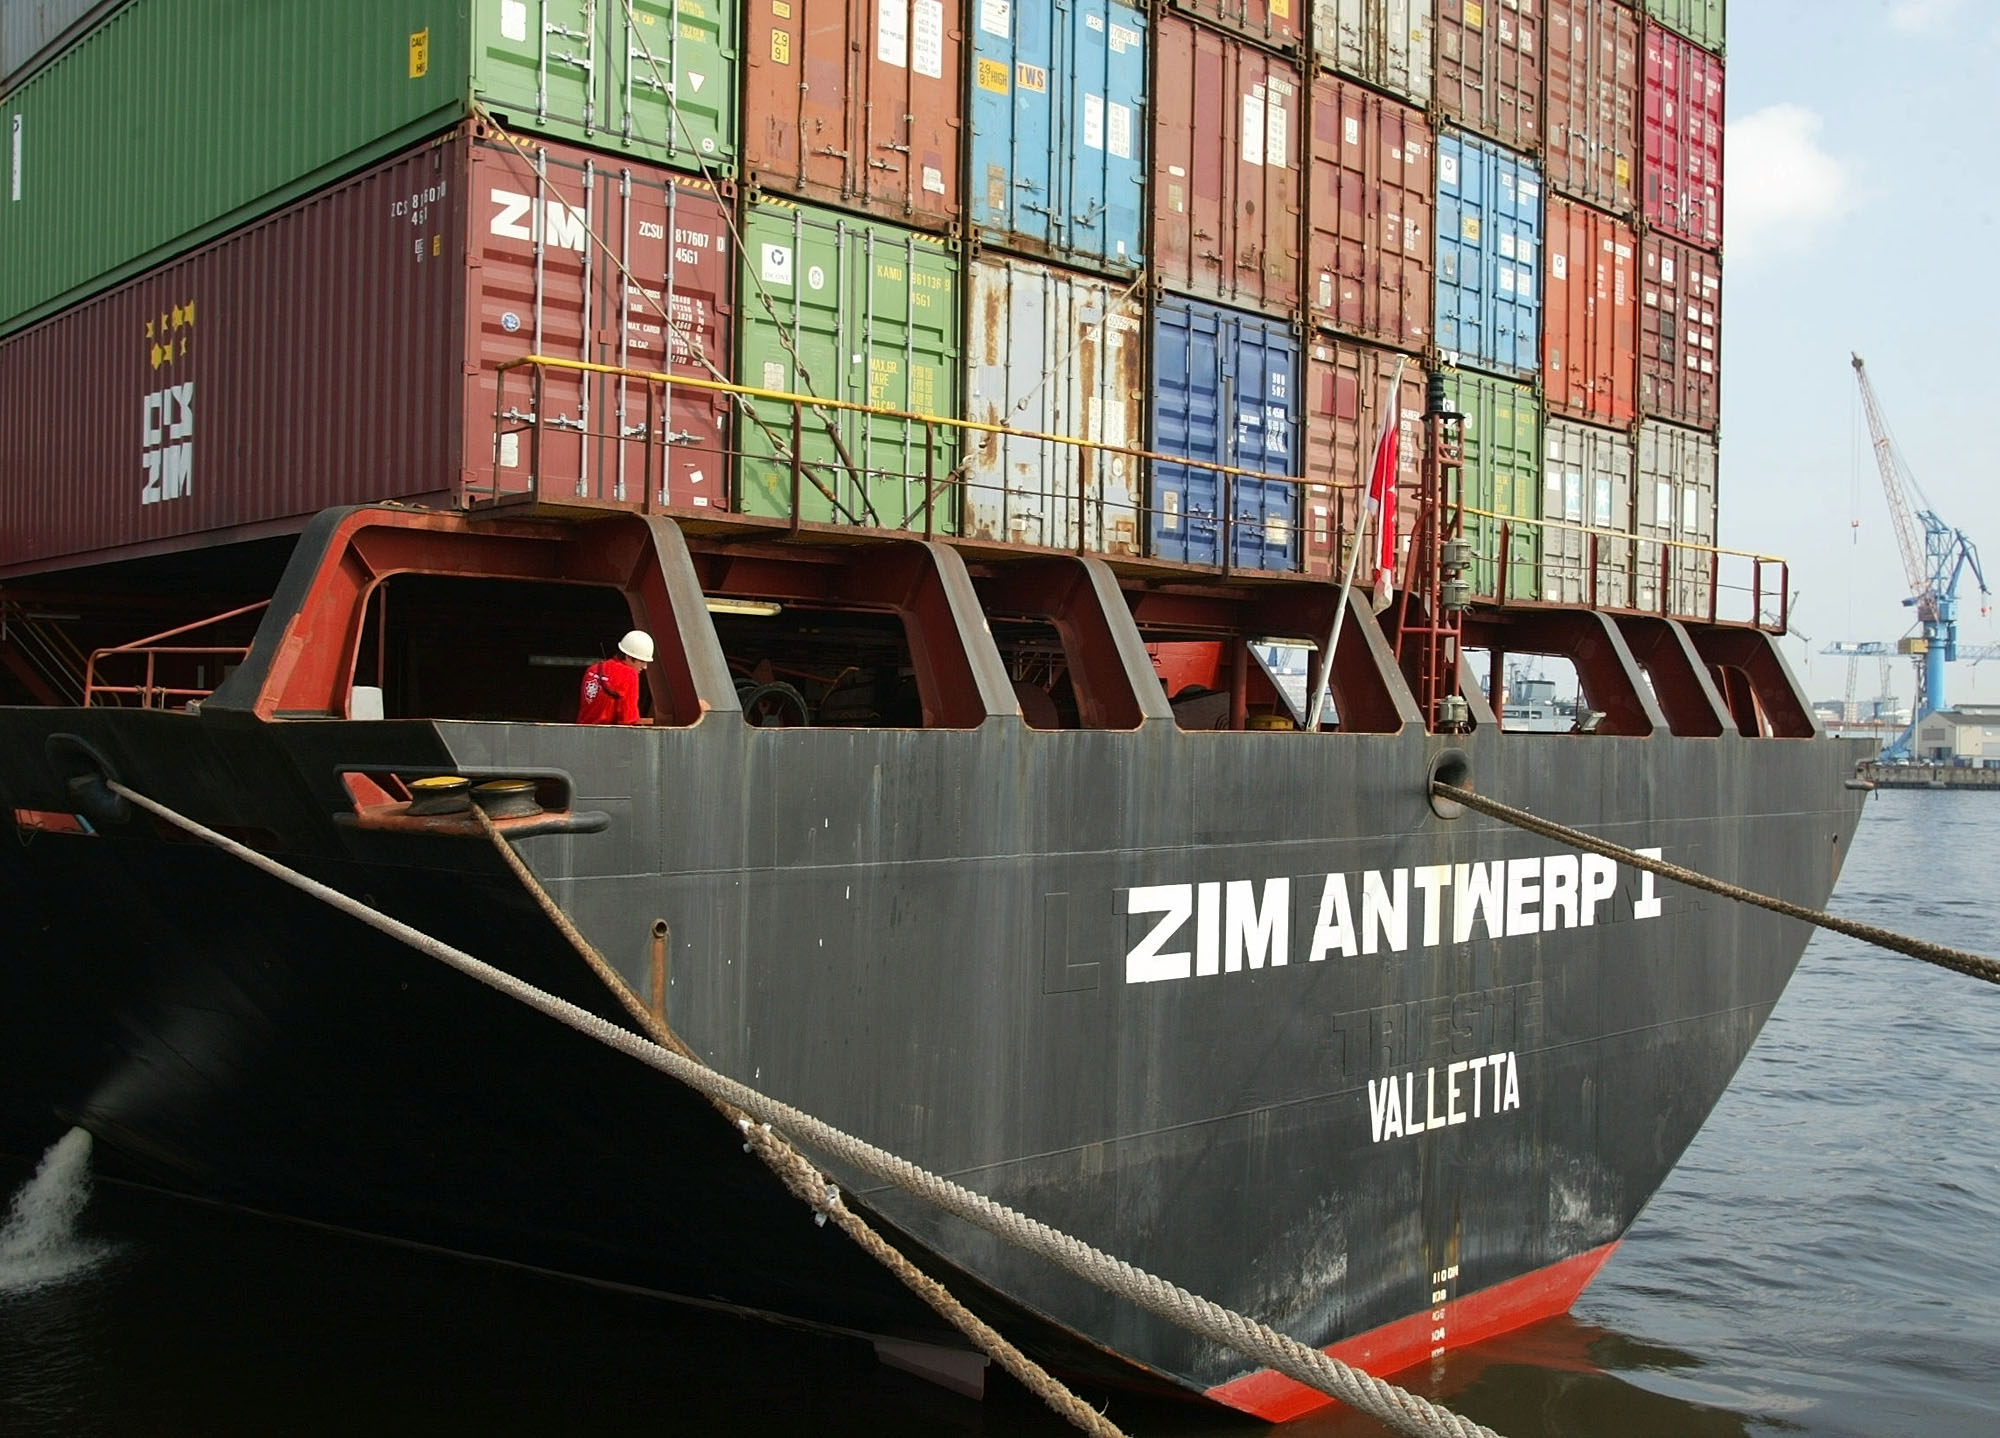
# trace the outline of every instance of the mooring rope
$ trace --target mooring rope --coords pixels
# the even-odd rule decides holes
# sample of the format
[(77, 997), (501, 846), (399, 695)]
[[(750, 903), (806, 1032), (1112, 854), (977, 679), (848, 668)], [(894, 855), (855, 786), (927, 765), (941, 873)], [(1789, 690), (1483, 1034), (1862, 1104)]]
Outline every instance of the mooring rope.
[(1919, 939), (1763, 894), (1633, 850), (1464, 789), (1434, 779), (1430, 790), (1435, 795), (1532, 832), (1695, 888), (1747, 903), (1992, 983), (2000, 983), (2000, 962), (1974, 953)]
[[(909, 1162), (721, 1074), (713, 1069), (517, 978), (208, 828), (117, 781), (106, 779), (107, 788), (135, 805), (329, 906), (621, 1053), (679, 1080), (709, 1098), (742, 1110), (755, 1127), (774, 1127), (870, 1176), (892, 1184), (1154, 1314), (1417, 1438), (1500, 1438), (1494, 1431), (1332, 1357)], [(830, 1184), (814, 1205), (824, 1211), (839, 1194)]]
[[(1124, 1438), (1121, 1430), (965, 1306), (940, 1283), (920, 1269), (847, 1206), (837, 1186), (781, 1136), (731, 1104), (709, 1097), (715, 1109), (744, 1135), (746, 1149), (754, 1152), (793, 1194), (844, 1233), (957, 1330), (981, 1353), (1004, 1369), (1073, 1426), (1105, 1438)], [(493, 847), (565, 939), (653, 1042), (690, 1062), (701, 1062), (665, 1021), (651, 1013), (617, 971), (576, 927), (486, 813), (475, 806), (473, 813)]]

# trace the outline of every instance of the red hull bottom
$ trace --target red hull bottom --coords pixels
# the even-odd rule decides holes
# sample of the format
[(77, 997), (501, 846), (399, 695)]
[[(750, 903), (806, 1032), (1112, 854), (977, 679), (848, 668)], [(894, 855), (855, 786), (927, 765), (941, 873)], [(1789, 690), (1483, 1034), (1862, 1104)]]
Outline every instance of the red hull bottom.
[[(1438, 1306), (1325, 1348), (1328, 1355), (1375, 1375), (1395, 1374), (1451, 1349), (1470, 1345), (1567, 1311), (1619, 1245), (1615, 1242), (1465, 1297), (1440, 1302)], [(1278, 1373), (1264, 1369), (1207, 1390), (1209, 1398), (1271, 1422), (1285, 1421), (1334, 1401)], [(1438, 1276), (1440, 1290), (1450, 1277)]]

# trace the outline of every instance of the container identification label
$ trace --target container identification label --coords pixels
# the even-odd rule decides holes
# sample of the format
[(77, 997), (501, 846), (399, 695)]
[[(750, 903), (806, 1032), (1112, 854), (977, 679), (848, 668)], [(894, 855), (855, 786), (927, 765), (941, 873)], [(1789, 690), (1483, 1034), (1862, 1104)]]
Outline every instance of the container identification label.
[(944, 25), (942, 0), (915, 0), (911, 68), (915, 73), (934, 79), (942, 78)]
[(877, 60), (897, 68), (907, 68), (910, 17), (909, 0), (879, 0), (878, 11)]
[(23, 116), (17, 113), (11, 117), (11, 201), (19, 202), (22, 194)]

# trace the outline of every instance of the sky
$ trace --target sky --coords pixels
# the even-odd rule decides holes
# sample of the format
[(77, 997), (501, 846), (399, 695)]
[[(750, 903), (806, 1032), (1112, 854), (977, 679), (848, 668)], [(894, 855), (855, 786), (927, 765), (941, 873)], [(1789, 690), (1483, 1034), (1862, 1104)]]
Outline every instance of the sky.
[[(1897, 640), (1913, 625), (1900, 551), (1865, 430), (1849, 354), (1859, 350), (1906, 465), (1941, 518), (1973, 539), (2000, 594), (2000, 413), (1993, 385), (2000, 290), (1986, 275), (2000, 246), (2000, 183), (1992, 164), (2000, 99), (2000, 7), (1987, 0), (1737, 0), (1728, 13), (1719, 543), (1789, 559), (1796, 633), (1783, 646), (1813, 698), (1839, 697), (1846, 685), (1846, 661), (1817, 652), (1832, 640)], [(1988, 617), (1970, 574), (1959, 583), (1960, 644), (2000, 644), (2000, 603)], [(1946, 691), (1954, 702), (2000, 702), (2000, 662), (1952, 665)], [(1891, 684), (1906, 702), (1913, 691), (1908, 661), (1896, 660)], [(1863, 662), (1860, 696), (1879, 690), (1876, 663)]]

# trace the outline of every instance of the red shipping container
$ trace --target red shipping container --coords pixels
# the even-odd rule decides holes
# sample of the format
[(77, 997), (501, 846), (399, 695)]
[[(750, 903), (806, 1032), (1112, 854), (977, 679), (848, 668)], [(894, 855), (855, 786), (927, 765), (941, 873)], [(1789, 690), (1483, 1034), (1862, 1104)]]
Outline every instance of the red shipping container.
[(1535, 152), (1540, 140), (1539, 99), (1542, 88), (1542, 0), (1437, 0), (1433, 99), (1444, 117), (1521, 152)]
[(1715, 250), (1721, 246), (1724, 121), (1723, 60), (1671, 31), (1648, 22), (1644, 36), (1645, 57), (1642, 81), (1643, 212), (1648, 224), (1706, 249)]
[(1275, 49), (1293, 51), (1300, 47), (1304, 28), (1308, 23), (1308, 6), (1316, 0), (1170, 0), (1173, 7), (1213, 25), (1230, 29)]
[(1312, 276), (1307, 299), (1316, 324), (1399, 348), (1421, 350), (1431, 341), (1435, 138), (1421, 112), (1333, 74), (1321, 74), (1314, 83), (1311, 182), (1307, 200)]
[(958, 222), (962, 132), (959, 7), (939, 0), (797, 0), (769, 3), (747, 4), (748, 32), (744, 50), (743, 175), (766, 190), (876, 215), (914, 228), (945, 229)]
[[(452, 507), (478, 491), (526, 489), (533, 441), (523, 432), (496, 446), (496, 378), (499, 364), (532, 353), (704, 377), (729, 359), (731, 253), (724, 204), (708, 186), (669, 171), (541, 141), (517, 148), (460, 129), (20, 333), (0, 345), (0, 430), (11, 436), (0, 458), (0, 572), (12, 574), (296, 530), (320, 508), (389, 499)], [(679, 509), (724, 506), (728, 409), (711, 391), (679, 389), (657, 424), (647, 485), (646, 387), (609, 376), (552, 375), (542, 400), (541, 489), (605, 502), (653, 500)], [(506, 407), (525, 416), (533, 402), (524, 376), (511, 377)]]
[(1615, 0), (1549, 0), (1545, 25), (1545, 176), (1552, 189), (1624, 216), (1632, 211), (1638, 144), (1640, 23), (1635, 13)]
[(1200, 297), (1281, 314), (1296, 311), (1299, 301), (1301, 195), (1297, 154), (1302, 83), (1298, 66), (1238, 39), (1168, 14), (1158, 21), (1153, 184), (1155, 271), (1168, 287)]
[(1719, 317), (1722, 264), (1717, 256), (1650, 231), (1641, 245), (1642, 274), (1639, 311), (1639, 399), (1642, 414), (1709, 430), (1719, 424)]
[[(1348, 557), (1347, 545), (1362, 517), (1372, 460), (1399, 353), (1374, 345), (1322, 337), (1309, 344), (1306, 361), (1304, 423), (1306, 572), (1322, 578), (1342, 578)], [(1410, 358), (1404, 368), (1400, 391), (1397, 520), (1400, 556), (1405, 555), (1414, 527), (1420, 490), (1425, 373), (1418, 360)], [(1369, 583), (1368, 554), (1363, 554), (1356, 583)]]
[(1609, 215), (1573, 201), (1551, 196), (1547, 208), (1545, 246), (1547, 256), (1543, 313), (1543, 380), (1546, 408), (1551, 415), (1613, 425), (1626, 424), (1636, 415), (1637, 349), (1635, 290), (1638, 245), (1631, 227)]

